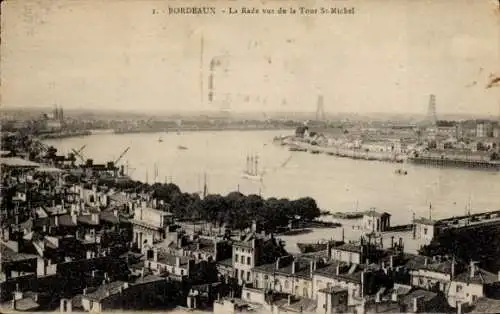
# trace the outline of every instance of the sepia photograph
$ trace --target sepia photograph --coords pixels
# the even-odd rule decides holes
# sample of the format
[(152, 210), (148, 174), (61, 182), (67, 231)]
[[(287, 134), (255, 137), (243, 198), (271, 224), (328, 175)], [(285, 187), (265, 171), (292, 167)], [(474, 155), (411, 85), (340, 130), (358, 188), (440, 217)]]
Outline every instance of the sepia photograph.
[(283, 314), (384, 313), (500, 313), (500, 0), (6, 0), (1, 2), (0, 73), (0, 307), (2, 313), (142, 312), (147, 313)]

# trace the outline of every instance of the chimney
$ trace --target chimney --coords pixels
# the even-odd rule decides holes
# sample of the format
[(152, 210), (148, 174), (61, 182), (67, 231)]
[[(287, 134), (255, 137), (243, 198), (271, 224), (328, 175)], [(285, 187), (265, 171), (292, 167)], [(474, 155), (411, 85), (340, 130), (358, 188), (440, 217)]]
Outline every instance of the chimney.
[(176, 268), (180, 268), (180, 257), (178, 256), (176, 256)]
[(394, 248), (394, 236), (391, 236), (391, 248)]
[(424, 265), (427, 266), (428, 264), (428, 259), (426, 256), (424, 259)]
[(331, 258), (331, 241), (328, 241), (327, 244), (327, 260), (330, 260)]
[(341, 264), (337, 263), (336, 268), (336, 275), (339, 275), (340, 273), (340, 265)]
[(457, 302), (457, 314), (462, 314), (462, 302)]
[(342, 229), (342, 242), (346, 241), (345, 240), (345, 231), (343, 227)]
[(476, 263), (478, 262), (472, 261), (470, 263), (470, 277), (471, 279), (475, 276), (476, 272)]
[(84, 288), (83, 291), (83, 295), (86, 295), (87, 293), (87, 288)]
[(114, 216), (117, 217), (118, 217), (118, 211), (119, 210), (115, 209), (113, 211)]
[(275, 269), (278, 270), (280, 265), (280, 257), (278, 257), (275, 263)]
[(391, 301), (396, 302), (398, 301), (398, 296), (396, 290), (394, 290), (391, 294)]
[(60, 225), (59, 224), (58, 217), (58, 215), (55, 215), (54, 220), (55, 227), (56, 226)]
[(364, 298), (365, 284), (365, 273), (364, 269), (361, 273), (361, 287), (360, 289), (361, 297)]
[(153, 259), (156, 263), (158, 260), (158, 250), (155, 246), (155, 248), (153, 248)]
[(292, 295), (288, 295), (287, 304), (290, 305), (292, 300)]
[(392, 255), (390, 255), (389, 260), (389, 268), (392, 269), (393, 269), (394, 265), (394, 256)]
[(451, 262), (451, 280), (454, 280), (455, 272), (455, 259), (453, 258)]
[(295, 274), (296, 270), (296, 262), (294, 259), (292, 262), (292, 274)]

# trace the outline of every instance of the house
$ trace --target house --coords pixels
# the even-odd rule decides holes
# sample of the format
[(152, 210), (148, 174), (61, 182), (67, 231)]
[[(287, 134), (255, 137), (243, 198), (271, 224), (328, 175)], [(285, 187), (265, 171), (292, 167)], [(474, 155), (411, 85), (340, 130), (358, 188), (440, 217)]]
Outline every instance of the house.
[(311, 258), (306, 258), (287, 256), (278, 258), (275, 263), (261, 265), (253, 268), (254, 283), (254, 287), (264, 290), (268, 289), (279, 293), (283, 293), (293, 295), (299, 297), (312, 298), (313, 294), (313, 287), (312, 280), (313, 274), (317, 267), (323, 266), (322, 261)]
[(402, 307), (401, 312), (411, 313), (430, 312), (438, 313), (441, 312), (448, 312), (446, 301), (438, 293), (422, 289), (415, 289), (403, 297), (401, 301)]
[(351, 243), (345, 243), (340, 245), (332, 247), (331, 249), (331, 259), (334, 261), (343, 262), (347, 263), (360, 264), (364, 263), (365, 255), (365, 248), (363, 244)]
[(451, 307), (456, 307), (460, 304), (467, 304), (472, 305), (476, 303), (478, 299), (485, 297), (488, 290), (496, 289), (493, 285), (500, 282), (500, 272), (497, 274), (492, 273), (478, 267), (476, 262), (471, 261), (469, 267), (464, 271), (457, 274), (451, 282), (448, 294), (448, 301)]
[(414, 256), (406, 265), (409, 271), (411, 284), (414, 287), (422, 288), (423, 289), (447, 294), (450, 289), (450, 284), (455, 275), (460, 269), (460, 265), (458, 264), (452, 259), (451, 260), (439, 257), (430, 258), (425, 256)]
[(275, 261), (277, 257), (285, 255), (285, 253), (277, 239), (276, 239), (271, 235), (258, 234), (254, 232), (250, 232), (249, 234), (243, 236), (238, 240), (233, 243), (233, 265), (234, 277), (238, 279), (238, 283), (240, 284), (253, 282), (252, 274), (252, 270), (254, 267)]
[[(146, 276), (137, 279), (135, 282), (116, 281), (103, 284), (96, 289), (85, 289), (81, 298), (81, 302), (83, 310), (89, 312), (99, 312), (113, 310), (134, 310), (138, 308), (144, 309), (152, 305), (157, 295), (166, 295), (167, 282), (165, 278), (154, 276)], [(72, 312), (71, 300), (61, 299), (61, 312)]]
[(331, 286), (326, 288), (320, 289), (318, 290), (317, 301), (317, 313), (329, 313), (327, 314), (336, 313), (342, 313), (347, 311), (348, 301), (348, 289), (338, 286)]
[(317, 269), (313, 275), (313, 299), (319, 299), (319, 295), (325, 292), (319, 292), (325, 289), (329, 289), (332, 287), (347, 289), (348, 305), (353, 305), (359, 303), (364, 294), (363, 290), (366, 277), (365, 270), (355, 264), (350, 265), (340, 262), (335, 262), (327, 267)]
[(439, 222), (434, 220), (422, 217), (414, 220), (414, 239), (419, 240), (421, 245), (426, 245), (430, 244), (432, 240), (439, 232)]
[(380, 213), (372, 209), (363, 213), (362, 222), (363, 229), (366, 231), (375, 232), (383, 232), (388, 230), (390, 226), (390, 219), (391, 215), (386, 212)]
[(140, 250), (144, 253), (145, 245), (151, 246), (156, 243), (163, 241), (166, 236), (166, 227), (173, 223), (173, 216), (171, 213), (147, 207), (139, 206), (141, 207), (135, 208), (134, 214), (134, 218), (131, 220), (133, 232), (133, 243), (134, 247)]
[(165, 253), (156, 248), (147, 251), (146, 261), (144, 261), (144, 266), (152, 270), (154, 274), (158, 275), (165, 274), (172, 278), (179, 280), (189, 277), (194, 269), (195, 262), (194, 258), (192, 258), (185, 256), (177, 256)]

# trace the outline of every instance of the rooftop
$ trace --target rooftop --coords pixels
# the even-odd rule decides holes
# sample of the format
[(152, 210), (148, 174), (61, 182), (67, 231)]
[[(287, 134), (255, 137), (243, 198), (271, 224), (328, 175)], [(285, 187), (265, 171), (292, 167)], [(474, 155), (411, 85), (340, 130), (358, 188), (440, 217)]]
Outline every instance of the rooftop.
[(498, 313), (500, 308), (500, 300), (493, 299), (487, 298), (479, 298), (477, 301), (476, 305), (470, 313)]
[(17, 157), (0, 157), (0, 164), (3, 165), (10, 167), (19, 167), (36, 168), (40, 166), (40, 164), (36, 163)]
[(83, 298), (86, 298), (91, 299), (96, 301), (100, 301), (111, 295), (119, 293), (121, 288), (124, 286), (125, 282), (121, 281), (117, 281), (109, 283), (100, 286), (94, 291), (83, 296)]
[(499, 282), (500, 280), (499, 276), (493, 273), (492, 273), (480, 268), (477, 268), (475, 272), (473, 277), (470, 276), (470, 270), (463, 272), (459, 274), (455, 277), (455, 281), (466, 283), (485, 284), (491, 284), (497, 282)]
[(389, 213), (385, 212), (378, 212), (372, 209), (373, 210), (369, 210), (365, 212), (364, 211), (364, 216), (377, 217), (392, 216)]

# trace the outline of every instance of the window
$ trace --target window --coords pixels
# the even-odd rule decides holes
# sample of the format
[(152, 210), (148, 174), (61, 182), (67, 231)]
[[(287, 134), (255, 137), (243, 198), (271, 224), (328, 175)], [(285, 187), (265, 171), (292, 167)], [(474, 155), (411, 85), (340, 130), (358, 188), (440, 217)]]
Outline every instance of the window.
[(238, 263), (238, 254), (235, 254), (235, 263)]
[(250, 300), (250, 294), (248, 291), (246, 295), (247, 300)]
[(240, 273), (240, 279), (243, 280), (244, 280), (244, 270), (241, 270)]
[(289, 284), (288, 280), (285, 280), (284, 285), (285, 289), (288, 289), (289, 288)]
[(248, 283), (250, 281), (250, 277), (251, 273), (249, 272), (247, 272), (247, 279), (246, 279)]
[(428, 229), (426, 228), (424, 228), (424, 235), (428, 235), (427, 234)]
[(247, 264), (250, 265), (251, 265), (251, 258), (249, 257), (247, 257)]
[(457, 285), (456, 287), (456, 291), (457, 293), (462, 291), (463, 287), (461, 285)]
[(268, 275), (264, 275), (264, 280), (268, 281), (266, 280), (268, 280)]
[(184, 269), (181, 269), (181, 276), (184, 276)]
[(240, 257), (241, 261), (241, 264), (244, 264), (245, 263), (244, 256), (242, 256)]

